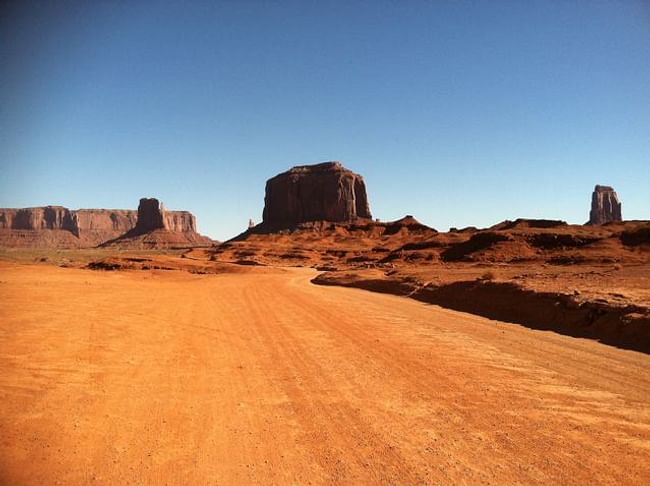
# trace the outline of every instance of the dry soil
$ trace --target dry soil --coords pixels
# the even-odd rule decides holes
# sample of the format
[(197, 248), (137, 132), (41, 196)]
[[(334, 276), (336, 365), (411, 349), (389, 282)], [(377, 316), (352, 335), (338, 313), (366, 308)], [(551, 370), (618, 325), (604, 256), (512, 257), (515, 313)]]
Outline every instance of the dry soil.
[(648, 484), (650, 480), (650, 356), (585, 340), (539, 331), (448, 310), (409, 299), (348, 288), (314, 286), (309, 282), (317, 273), (309, 269), (257, 269), (212, 275), (157, 270), (106, 272), (0, 262), (0, 481), (4, 484), (526, 484)]

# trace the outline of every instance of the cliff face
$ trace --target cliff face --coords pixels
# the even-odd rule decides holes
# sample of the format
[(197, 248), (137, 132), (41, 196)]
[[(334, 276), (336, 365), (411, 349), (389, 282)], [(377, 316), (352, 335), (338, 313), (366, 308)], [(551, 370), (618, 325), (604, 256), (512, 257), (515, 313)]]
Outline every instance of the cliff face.
[(597, 225), (612, 222), (622, 221), (622, 206), (615, 191), (612, 187), (606, 186), (596, 185), (592, 195), (592, 200), (590, 213), (589, 224)]
[(72, 231), (76, 229), (71, 212), (66, 208), (59, 206), (41, 207), (17, 209), (0, 209), (0, 228), (7, 229), (28, 230), (51, 229), (63, 229)]
[(135, 226), (137, 218), (137, 211), (131, 210), (116, 210), (94, 209), (79, 209), (81, 210), (71, 211), (73, 215), (73, 219), (76, 223), (77, 227), (80, 231), (112, 231), (122, 233), (130, 230)]
[(70, 231), (78, 236), (84, 231), (94, 230), (126, 232), (135, 226), (137, 212), (132, 210), (83, 209), (73, 210), (59, 206), (48, 206), (42, 207), (15, 209), (0, 209), (0, 229), (29, 230), (40, 230), (45, 229)]
[(163, 204), (154, 198), (143, 198), (139, 201), (137, 221), (134, 231), (141, 234), (158, 229), (166, 229), (164, 213), (165, 213)]
[(60, 247), (71, 248), (95, 246), (105, 241), (115, 238), (135, 227), (138, 212), (131, 210), (86, 209), (74, 210), (59, 206), (41, 207), (14, 209), (0, 209), (0, 245), (8, 247)]
[(173, 232), (196, 233), (196, 217), (187, 211), (166, 211), (165, 218), (165, 224), (166, 228)]
[(349, 222), (361, 218), (371, 218), (364, 179), (343, 166), (338, 162), (326, 162), (313, 165), (297, 166), (268, 180), (266, 184), (265, 205), (263, 215), (263, 223), (273, 226), (289, 226), (299, 223), (313, 221)]
[(81, 210), (71, 211), (77, 230), (72, 232), (81, 239), (84, 245), (96, 246), (108, 240), (115, 238), (124, 233), (132, 229), (135, 225), (137, 218), (137, 212), (133, 210), (115, 210), (93, 209), (79, 209)]
[[(144, 207), (137, 210), (86, 209), (72, 210), (59, 206), (52, 206), (16, 209), (0, 209), (0, 246), (9, 247), (32, 247), (79, 248), (94, 247), (118, 238), (137, 229), (141, 234), (159, 228), (173, 233), (196, 234), (196, 221), (194, 216), (186, 211), (168, 211), (155, 199), (143, 199)], [(196, 240), (204, 244), (210, 240), (197, 234)]]
[(134, 232), (140, 234), (158, 229), (162, 229), (174, 232), (196, 232), (196, 221), (194, 216), (188, 211), (167, 211), (159, 200), (154, 198), (142, 198), (140, 200), (137, 215), (137, 221)]

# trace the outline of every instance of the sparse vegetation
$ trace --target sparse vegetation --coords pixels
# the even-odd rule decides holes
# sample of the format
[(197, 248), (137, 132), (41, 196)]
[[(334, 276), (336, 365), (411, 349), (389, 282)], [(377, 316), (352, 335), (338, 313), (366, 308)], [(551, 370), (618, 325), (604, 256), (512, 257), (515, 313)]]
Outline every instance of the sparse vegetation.
[(490, 270), (489, 270), (485, 272), (478, 278), (478, 280), (483, 281), (490, 281), (495, 280), (497, 276), (496, 275), (494, 271)]

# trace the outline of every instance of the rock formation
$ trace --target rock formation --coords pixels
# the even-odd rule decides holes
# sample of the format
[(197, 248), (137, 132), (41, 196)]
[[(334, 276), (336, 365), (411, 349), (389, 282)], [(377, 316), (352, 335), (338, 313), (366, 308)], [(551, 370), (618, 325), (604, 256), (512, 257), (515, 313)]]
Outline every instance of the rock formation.
[(196, 232), (196, 224), (195, 217), (190, 213), (186, 211), (167, 211), (159, 200), (154, 198), (142, 198), (139, 203), (137, 215), (137, 222), (133, 232), (140, 234), (159, 229), (162, 229), (175, 232)]
[(71, 213), (68, 209), (60, 206), (49, 206), (45, 207), (41, 207), (17, 209), (0, 209), (0, 228), (5, 229), (29, 230), (46, 229), (65, 229), (71, 231), (77, 230), (73, 221)]
[(135, 231), (139, 233), (143, 233), (158, 229), (166, 229), (164, 216), (165, 212), (164, 205), (154, 198), (143, 198), (139, 201), (137, 221)]
[(589, 224), (596, 225), (602, 224), (610, 222), (622, 221), (621, 204), (616, 193), (612, 187), (606, 186), (596, 185), (592, 197), (591, 209), (590, 213)]
[(187, 211), (165, 211), (164, 217), (165, 227), (169, 230), (174, 232), (191, 233), (196, 233), (196, 219), (194, 215)]
[(0, 209), (0, 246), (11, 247), (64, 247), (68, 248), (87, 247), (93, 247), (103, 242), (117, 237), (133, 228), (136, 222), (137, 211), (131, 210), (89, 209), (72, 210), (59, 206), (38, 207), (17, 209)]
[(263, 223), (268, 226), (281, 227), (312, 221), (351, 222), (359, 218), (371, 219), (371, 215), (368, 203), (365, 183), (362, 177), (343, 167), (339, 162), (333, 161), (313, 165), (297, 166), (268, 180), (266, 184), (265, 205), (263, 215)]
[[(81, 209), (70, 211), (77, 231), (73, 231), (77, 236), (95, 234), (99, 235), (102, 241), (118, 236), (130, 230), (135, 226), (137, 218), (137, 211), (133, 210), (117, 210), (95, 209)], [(105, 233), (106, 239), (100, 236)]]
[(180, 242), (187, 241), (209, 244), (210, 240), (197, 234), (195, 217), (187, 211), (168, 211), (155, 199), (141, 199), (139, 210), (86, 209), (72, 210), (59, 206), (51, 206), (16, 209), (0, 209), (0, 246), (9, 247), (30, 247), (81, 248), (94, 247), (119, 238), (130, 233), (144, 234), (157, 229), (186, 235), (175, 239)]
[(197, 233), (195, 216), (186, 211), (167, 211), (159, 200), (154, 198), (142, 198), (139, 203), (137, 215), (137, 223), (133, 229), (115, 239), (105, 242), (100, 246), (107, 246), (123, 248), (153, 249), (160, 248), (173, 248), (197, 246), (208, 246), (212, 243), (210, 239)]

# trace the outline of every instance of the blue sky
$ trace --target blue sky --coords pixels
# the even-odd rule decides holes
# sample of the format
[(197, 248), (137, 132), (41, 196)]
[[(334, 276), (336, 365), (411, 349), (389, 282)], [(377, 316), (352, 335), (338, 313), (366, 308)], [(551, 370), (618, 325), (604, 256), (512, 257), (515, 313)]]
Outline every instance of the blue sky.
[(4, 2), (0, 9), (0, 207), (17, 207), (58, 204), (70, 207), (136, 208), (139, 197), (159, 197), (169, 208), (190, 210), (197, 216), (200, 232), (224, 240), (244, 230), (249, 219), (261, 220), (265, 180), (294, 165), (337, 159), (366, 178), (373, 215), (387, 221), (409, 214), (440, 230), (469, 225), (484, 226), (519, 217), (559, 218), (578, 224), (586, 221), (594, 184), (613, 185), (621, 197), (625, 219), (650, 219), (650, 4), (643, 1), (386, 2), (382, 1), (300, 2), (281, 1), (163, 2), (101, 1), (85, 2)]

